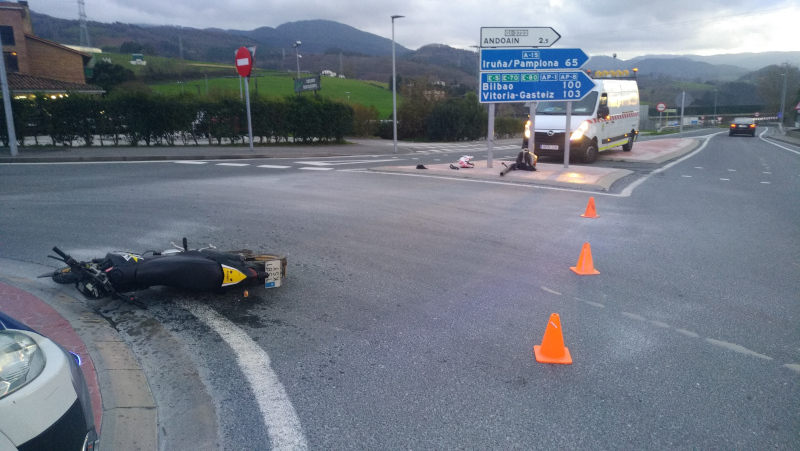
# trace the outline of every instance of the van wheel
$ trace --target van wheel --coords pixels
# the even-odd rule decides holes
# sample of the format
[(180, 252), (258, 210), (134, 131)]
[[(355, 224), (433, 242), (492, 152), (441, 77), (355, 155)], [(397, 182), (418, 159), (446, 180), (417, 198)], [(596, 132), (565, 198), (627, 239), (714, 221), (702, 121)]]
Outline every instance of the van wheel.
[(632, 150), (634, 142), (635, 137), (635, 133), (633, 130), (630, 135), (628, 143), (622, 145), (622, 150), (626, 152), (630, 152)]
[(588, 145), (583, 156), (581, 160), (583, 163), (590, 164), (595, 162), (597, 158), (598, 154), (597, 146), (594, 141)]

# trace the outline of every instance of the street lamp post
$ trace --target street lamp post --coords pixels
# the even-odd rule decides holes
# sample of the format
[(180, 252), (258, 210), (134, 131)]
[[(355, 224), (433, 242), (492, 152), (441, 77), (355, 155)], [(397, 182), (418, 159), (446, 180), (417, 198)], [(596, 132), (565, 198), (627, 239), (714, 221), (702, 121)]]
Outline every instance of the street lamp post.
[(397, 153), (397, 117), (396, 94), (396, 73), (395, 40), (394, 25), (395, 19), (403, 18), (405, 16), (399, 15), (391, 15), (392, 25), (392, 77), (393, 111), (393, 139), (394, 153)]
[(301, 44), (301, 41), (295, 41), (297, 42), (293, 44), (293, 46), (296, 52), (297, 72), (297, 77), (299, 80), (300, 76), (299, 59), (299, 53), (298, 48)]
[(714, 117), (713, 119), (715, 122), (716, 124), (717, 118), (717, 89), (715, 89), (714, 92), (714, 114), (713, 112)]
[(782, 95), (781, 99), (780, 118), (779, 123), (782, 124), (784, 123), (784, 114), (786, 91), (787, 74), (782, 74), (783, 80)]

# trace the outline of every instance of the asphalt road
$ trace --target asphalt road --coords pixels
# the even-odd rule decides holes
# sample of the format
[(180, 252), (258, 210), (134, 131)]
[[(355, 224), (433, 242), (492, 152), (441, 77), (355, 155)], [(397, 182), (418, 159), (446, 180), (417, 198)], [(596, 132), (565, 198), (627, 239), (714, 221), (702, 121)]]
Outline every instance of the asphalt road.
[[(170, 289), (151, 289), (137, 296), (150, 308), (141, 310), (114, 302), (95, 305), (134, 346), (158, 403), (163, 449), (305, 447), (312, 449), (529, 449), (800, 448), (800, 276), (800, 202), (800, 154), (795, 146), (778, 147), (759, 139), (718, 135), (694, 155), (661, 171), (646, 170), (630, 196), (379, 174), (356, 170), (393, 162), (352, 162), (390, 157), (268, 161), (274, 168), (175, 163), (23, 165), (0, 166), (0, 258), (53, 266), (46, 256), (53, 244), (83, 259), (120, 249), (140, 251), (162, 248), (186, 235), (192, 245), (211, 243), (222, 249), (261, 249), (289, 255), (289, 280), (281, 289), (196, 295)], [(573, 365), (538, 364), (532, 356), (552, 313), (558, 313)], [(590, 243), (597, 276), (579, 276), (571, 271), (585, 242)], [(457, 153), (397, 156), (398, 165), (457, 160)], [(593, 194), (600, 218), (580, 218)]]

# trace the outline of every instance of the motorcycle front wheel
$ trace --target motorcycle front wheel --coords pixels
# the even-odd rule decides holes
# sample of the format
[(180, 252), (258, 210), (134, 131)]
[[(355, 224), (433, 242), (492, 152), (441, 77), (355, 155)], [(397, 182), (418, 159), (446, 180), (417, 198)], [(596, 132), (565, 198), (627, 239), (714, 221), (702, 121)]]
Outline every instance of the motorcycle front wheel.
[(80, 280), (80, 274), (73, 272), (70, 267), (65, 267), (57, 270), (53, 273), (51, 277), (54, 282), (61, 284), (74, 284)]

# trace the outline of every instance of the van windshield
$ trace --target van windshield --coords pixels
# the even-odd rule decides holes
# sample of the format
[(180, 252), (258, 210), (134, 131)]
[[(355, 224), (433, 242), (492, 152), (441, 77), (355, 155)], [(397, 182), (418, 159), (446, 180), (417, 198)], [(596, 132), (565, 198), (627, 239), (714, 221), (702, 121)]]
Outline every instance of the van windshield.
[[(598, 93), (593, 91), (581, 100), (577, 101), (573, 101), (572, 112), (573, 115), (582, 115), (589, 116), (594, 114)], [(566, 101), (539, 101), (536, 110), (536, 115), (566, 115)]]

